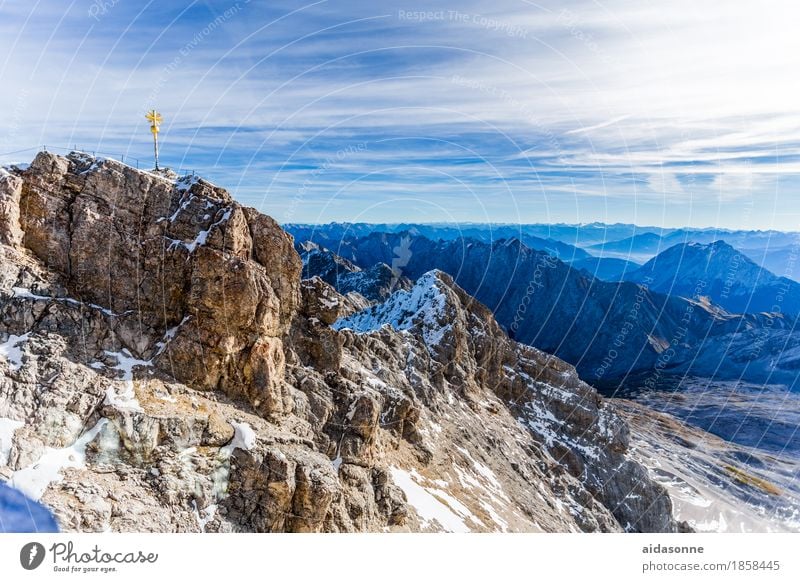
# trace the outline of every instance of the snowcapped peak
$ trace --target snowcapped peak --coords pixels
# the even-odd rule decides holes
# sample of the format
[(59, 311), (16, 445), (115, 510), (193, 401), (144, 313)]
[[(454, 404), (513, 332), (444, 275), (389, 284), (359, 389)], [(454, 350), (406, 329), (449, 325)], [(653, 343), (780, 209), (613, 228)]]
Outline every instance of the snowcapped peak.
[(398, 330), (410, 330), (415, 328), (421, 330), (425, 343), (430, 347), (439, 345), (447, 331), (451, 328), (447, 316), (447, 286), (443, 279), (444, 275), (440, 270), (432, 270), (422, 275), (410, 290), (401, 290), (394, 293), (385, 302), (334, 322), (332, 327), (337, 330), (350, 329), (358, 333), (366, 333), (377, 330), (387, 324)]

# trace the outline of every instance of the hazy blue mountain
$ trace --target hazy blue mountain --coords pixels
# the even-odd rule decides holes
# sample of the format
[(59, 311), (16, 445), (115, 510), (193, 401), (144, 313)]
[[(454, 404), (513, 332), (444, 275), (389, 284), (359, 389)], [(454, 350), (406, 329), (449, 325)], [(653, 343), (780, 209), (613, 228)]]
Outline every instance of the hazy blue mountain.
[[(332, 223), (323, 225), (287, 224), (283, 227), (300, 241), (311, 240), (336, 252), (341, 240), (363, 237), (375, 232), (396, 233), (405, 232), (435, 240), (456, 240), (462, 238), (491, 243), (498, 240), (516, 238), (530, 248), (546, 251), (564, 261), (606, 280), (615, 280), (624, 265), (616, 261), (606, 262), (610, 258), (642, 264), (668, 248), (677, 244), (693, 242), (706, 244), (723, 240), (746, 255), (757, 264), (780, 276), (800, 281), (800, 233), (774, 231), (736, 230), (709, 228), (663, 228), (620, 223), (614, 224), (591, 223), (585, 224), (490, 224), (470, 223), (398, 224)], [(604, 260), (598, 262), (590, 261), (580, 262), (593, 256)]]
[(588, 251), (597, 256), (627, 260), (645, 260), (663, 250), (668, 246), (663, 236), (653, 232), (647, 232), (619, 240), (613, 241), (607, 241), (587, 247)]
[(723, 240), (708, 244), (686, 243), (673, 246), (662, 252), (638, 269), (625, 275), (625, 280), (648, 285), (652, 289), (658, 292), (692, 298), (699, 296), (709, 297), (712, 302), (733, 313), (753, 313), (778, 311), (794, 315), (800, 313), (800, 284), (784, 277), (780, 277), (761, 267)]
[(775, 248), (771, 247), (767, 248), (739, 248), (740, 251), (757, 264), (779, 276), (783, 276), (795, 280), (800, 280), (800, 247), (795, 243), (787, 246)]
[(489, 243), (503, 239), (518, 238), (531, 248), (547, 252), (567, 262), (591, 257), (590, 253), (578, 247), (553, 238), (536, 234), (544, 229), (535, 228), (531, 229), (525, 225), (460, 224), (456, 225), (418, 224), (367, 224), (333, 223), (319, 226), (315, 225), (286, 224), (282, 227), (299, 241), (311, 241), (342, 255), (340, 246), (344, 240), (362, 237), (374, 233), (407, 233), (413, 236), (422, 236), (435, 241), (440, 240), (448, 241), (466, 239)]

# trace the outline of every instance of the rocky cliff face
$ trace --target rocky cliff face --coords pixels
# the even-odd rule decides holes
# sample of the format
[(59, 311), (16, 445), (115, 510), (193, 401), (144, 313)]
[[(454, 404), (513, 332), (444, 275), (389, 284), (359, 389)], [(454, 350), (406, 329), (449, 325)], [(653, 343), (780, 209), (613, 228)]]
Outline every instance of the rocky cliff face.
[(628, 428), (614, 408), (578, 379), (571, 365), (509, 340), (488, 311), (441, 272), (427, 273), (411, 290), (400, 290), (375, 307), (341, 294), (319, 278), (301, 280), (301, 262), (290, 237), (269, 218), (236, 203), (225, 191), (203, 180), (137, 171), (115, 161), (40, 153), (27, 170), (0, 174), (0, 478), (52, 508), (63, 529), (75, 531), (498, 531), (673, 531), (670, 498), (628, 454)]

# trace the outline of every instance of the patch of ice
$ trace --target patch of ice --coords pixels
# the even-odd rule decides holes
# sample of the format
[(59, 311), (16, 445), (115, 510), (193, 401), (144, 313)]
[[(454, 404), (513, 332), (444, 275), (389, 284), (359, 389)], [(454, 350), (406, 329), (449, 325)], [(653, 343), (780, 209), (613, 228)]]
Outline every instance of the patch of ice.
[(255, 446), (257, 438), (255, 433), (250, 425), (246, 423), (232, 422), (235, 433), (231, 442), (227, 445), (220, 448), (219, 455), (220, 463), (212, 474), (213, 490), (217, 500), (221, 500), (226, 497), (229, 483), (230, 469), (230, 459), (235, 449), (240, 448), (244, 450), (250, 450)]
[(46, 448), (40, 459), (30, 466), (14, 472), (10, 480), (10, 485), (26, 494), (30, 498), (38, 501), (51, 483), (63, 481), (61, 470), (69, 468), (85, 468), (85, 453), (88, 443), (93, 440), (109, 420), (103, 418), (91, 429), (78, 438), (73, 445), (60, 449)]
[(4, 418), (0, 417), (0, 467), (8, 465), (7, 464), (13, 442), (13, 437), (16, 430), (24, 426), (23, 422), (18, 421), (8, 418)]
[(20, 336), (11, 334), (6, 342), (0, 343), (0, 356), (6, 359), (9, 363), (9, 367), (12, 371), (16, 371), (20, 369), (22, 365), (22, 352), (21, 345), (28, 341), (30, 334), (27, 333)]

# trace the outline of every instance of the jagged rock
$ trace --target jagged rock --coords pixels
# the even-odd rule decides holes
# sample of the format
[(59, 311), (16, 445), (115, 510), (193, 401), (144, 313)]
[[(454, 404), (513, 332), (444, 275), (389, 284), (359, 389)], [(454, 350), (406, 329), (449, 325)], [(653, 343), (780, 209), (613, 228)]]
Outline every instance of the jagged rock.
[(141, 357), (157, 348), (149, 338), (169, 335), (170, 342), (155, 354), (154, 364), (179, 380), (199, 388), (224, 390), (234, 396), (244, 395), (265, 413), (286, 413), (282, 391), (283, 361), (280, 337), (285, 333), (299, 300), (299, 258), (292, 251), (292, 240), (271, 219), (235, 204), (227, 192), (192, 176), (173, 183), (158, 175), (142, 172), (111, 160), (94, 160), (76, 155), (65, 158), (42, 152), (22, 175), (21, 207), (25, 209), (20, 218), (25, 244), (40, 260), (63, 276), (68, 292), (86, 302), (102, 306), (115, 314), (115, 332), (131, 352)]
[(377, 263), (363, 270), (353, 263), (311, 241), (306, 241), (295, 245), (303, 262), (303, 277), (307, 279), (318, 277), (335, 288), (340, 293), (344, 295), (353, 294), (363, 297), (370, 302), (379, 302), (384, 300), (396, 290), (409, 290), (412, 284), (410, 280), (397, 270), (384, 263)]
[(0, 244), (11, 246), (16, 246), (21, 243), (23, 234), (19, 222), (20, 206), (19, 206), (22, 182), (20, 178), (12, 175), (4, 170), (0, 169)]

